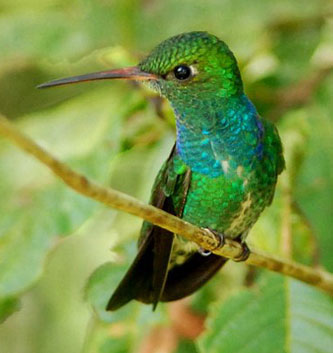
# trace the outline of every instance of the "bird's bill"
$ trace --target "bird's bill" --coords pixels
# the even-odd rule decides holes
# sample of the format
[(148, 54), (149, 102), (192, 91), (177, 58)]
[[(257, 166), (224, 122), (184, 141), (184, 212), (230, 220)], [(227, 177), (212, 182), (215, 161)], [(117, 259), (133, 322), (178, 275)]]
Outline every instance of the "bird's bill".
[(117, 79), (134, 80), (142, 81), (147, 80), (157, 80), (158, 77), (155, 75), (141, 70), (135, 66), (134, 67), (130, 67), (92, 73), (76, 76), (54, 80), (42, 84), (36, 87), (39, 88), (45, 88), (64, 85), (97, 80)]

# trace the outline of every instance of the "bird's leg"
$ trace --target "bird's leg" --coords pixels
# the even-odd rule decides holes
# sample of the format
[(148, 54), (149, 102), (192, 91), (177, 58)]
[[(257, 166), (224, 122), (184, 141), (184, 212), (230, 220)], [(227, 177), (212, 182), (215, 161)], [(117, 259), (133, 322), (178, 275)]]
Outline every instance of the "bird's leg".
[[(217, 232), (209, 228), (203, 228), (206, 230), (212, 233), (219, 241), (219, 242), (215, 249), (213, 250), (215, 250), (224, 246), (225, 242), (225, 238), (224, 234)], [(209, 256), (212, 252), (203, 248), (199, 248), (198, 252), (203, 256)]]
[(239, 243), (242, 247), (242, 251), (241, 254), (234, 258), (232, 259), (236, 262), (242, 262), (247, 260), (251, 252), (245, 241), (241, 238), (243, 238), (242, 236), (235, 239), (235, 240), (239, 242)]

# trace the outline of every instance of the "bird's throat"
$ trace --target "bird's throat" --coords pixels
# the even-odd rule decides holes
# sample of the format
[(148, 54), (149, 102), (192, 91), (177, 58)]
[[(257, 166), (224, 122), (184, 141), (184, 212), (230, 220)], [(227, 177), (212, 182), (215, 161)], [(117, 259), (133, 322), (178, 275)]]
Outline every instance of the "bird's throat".
[(245, 95), (241, 95), (227, 100), (213, 100), (195, 108), (191, 107), (174, 106), (175, 112), (177, 119), (177, 150), (181, 158), (193, 171), (214, 177), (226, 174), (233, 169), (236, 170), (239, 165), (245, 165), (250, 163), (254, 156), (260, 157), (263, 128), (259, 117), (253, 105)]

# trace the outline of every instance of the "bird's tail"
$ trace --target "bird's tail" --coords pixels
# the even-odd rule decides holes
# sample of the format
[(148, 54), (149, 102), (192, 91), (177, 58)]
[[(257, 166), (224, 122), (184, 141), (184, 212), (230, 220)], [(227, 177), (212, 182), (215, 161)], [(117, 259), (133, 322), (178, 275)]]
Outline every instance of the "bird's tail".
[[(191, 256), (186, 262), (181, 265), (173, 267), (168, 273), (168, 261), (172, 246), (172, 236), (168, 235), (164, 240), (171, 239), (168, 249), (168, 254), (162, 258), (156, 251), (154, 244), (154, 236), (149, 237), (143, 242), (135, 259), (125, 276), (113, 294), (109, 301), (106, 310), (115, 311), (133, 299), (148, 304), (153, 304), (154, 309), (159, 301), (167, 302), (183, 298), (193, 293), (203, 285), (226, 263), (227, 259), (213, 254), (205, 257), (198, 253)], [(163, 254), (167, 253), (164, 245)]]
[(168, 231), (158, 227), (154, 227), (149, 235), (141, 244), (139, 248), (138, 253), (132, 264), (110, 299), (107, 305), (107, 310), (113, 311), (118, 309), (133, 299), (149, 304), (153, 303), (154, 310), (163, 292), (166, 281), (168, 271), (168, 267), (174, 235)]
[(189, 258), (186, 262), (179, 266), (176, 266), (169, 271), (164, 290), (161, 297), (161, 301), (165, 301), (165, 302), (177, 300), (185, 297), (193, 293), (205, 284), (209, 279), (213, 277), (216, 273), (229, 259), (213, 254), (208, 255), (210, 256), (203, 256), (197, 252)]

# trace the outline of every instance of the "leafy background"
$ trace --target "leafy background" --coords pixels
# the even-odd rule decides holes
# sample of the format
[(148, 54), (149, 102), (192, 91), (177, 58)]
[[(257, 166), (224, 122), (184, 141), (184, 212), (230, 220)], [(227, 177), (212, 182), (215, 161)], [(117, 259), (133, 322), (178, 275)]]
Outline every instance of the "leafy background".
[[(0, 0), (0, 112), (16, 122), (17, 126), (65, 162), (94, 179), (146, 201), (156, 172), (171, 148), (174, 138), (173, 116), (168, 104), (136, 85), (116, 82), (99, 82), (42, 91), (34, 90), (36, 85), (49, 79), (103, 69), (134, 64), (158, 42), (180, 32), (205, 29), (224, 39), (238, 58), (248, 94), (262, 115), (277, 122), (285, 147), (287, 170), (280, 179), (274, 204), (263, 215), (251, 233), (248, 243), (264, 250), (333, 271), (333, 117), (333, 5), (329, 0), (252, 0), (139, 1), (79, 0), (71, 2), (62, 0)], [(141, 223), (139, 219), (107, 209), (69, 190), (42, 166), (4, 141), (0, 142), (0, 353), (107, 352), (247, 353), (257, 352), (290, 353), (331, 352), (333, 344), (333, 303), (326, 294), (291, 279), (231, 263), (205, 287), (189, 299), (167, 305), (161, 304), (154, 314), (149, 307), (133, 302), (118, 312), (110, 314), (104, 311), (106, 301), (135, 255), (135, 243)]]

